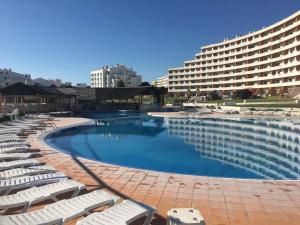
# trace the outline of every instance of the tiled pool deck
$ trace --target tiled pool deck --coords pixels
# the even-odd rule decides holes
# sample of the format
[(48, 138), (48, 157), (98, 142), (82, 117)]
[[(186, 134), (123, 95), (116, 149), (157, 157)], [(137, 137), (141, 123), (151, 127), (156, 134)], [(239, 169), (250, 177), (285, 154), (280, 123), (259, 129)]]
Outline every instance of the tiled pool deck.
[[(38, 140), (37, 135), (29, 135), (29, 140), (33, 148), (40, 149), (43, 155), (39, 160), (54, 166), (58, 170), (64, 173), (74, 179), (87, 185), (89, 189), (100, 188), (105, 188), (116, 193), (125, 198), (129, 198), (143, 202), (157, 208), (157, 217), (153, 220), (152, 225), (165, 224), (166, 213), (170, 208), (177, 207), (191, 207), (198, 208), (204, 217), (207, 225), (300, 225), (300, 181), (272, 181), (228, 179), (171, 174), (147, 171), (117, 166), (109, 165), (79, 158), (73, 158), (63, 153), (57, 152)], [(75, 124), (86, 121), (85, 119), (75, 118), (61, 118), (54, 120), (55, 124), (59, 127)], [(75, 220), (68, 223), (66, 224), (75, 224)]]

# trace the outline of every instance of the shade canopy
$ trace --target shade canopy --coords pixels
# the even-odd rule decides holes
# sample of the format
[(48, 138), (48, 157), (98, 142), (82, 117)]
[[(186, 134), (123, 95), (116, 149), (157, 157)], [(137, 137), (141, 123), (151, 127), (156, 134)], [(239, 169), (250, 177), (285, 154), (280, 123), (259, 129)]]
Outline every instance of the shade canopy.
[(74, 96), (74, 94), (72, 94), (64, 93), (57, 88), (55, 87), (48, 87), (40, 86), (28, 85), (21, 83), (16, 83), (7, 87), (0, 89), (0, 93), (7, 96), (11, 95), (12, 96), (38, 95), (49, 96)]
[(166, 89), (151, 87), (150, 86), (148, 87), (128, 88), (97, 88), (95, 89), (96, 93), (96, 99), (125, 99), (132, 98), (136, 96), (143, 95), (151, 95), (164, 94), (166, 91)]

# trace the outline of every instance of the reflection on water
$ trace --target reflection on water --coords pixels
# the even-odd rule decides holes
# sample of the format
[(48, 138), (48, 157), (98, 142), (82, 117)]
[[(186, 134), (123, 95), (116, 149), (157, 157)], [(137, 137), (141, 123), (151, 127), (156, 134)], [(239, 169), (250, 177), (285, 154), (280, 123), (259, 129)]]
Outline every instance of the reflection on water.
[(196, 150), (200, 153), (201, 157), (206, 157), (210, 159), (219, 160), (224, 163), (249, 170), (267, 178), (274, 179), (300, 179), (300, 153), (299, 155), (300, 146), (299, 142), (300, 136), (300, 123), (287, 120), (243, 119), (204, 118), (198, 119), (186, 119), (170, 118), (165, 120), (168, 125), (168, 130), (170, 135), (174, 135), (184, 139), (185, 142), (194, 145)]
[(136, 118), (128, 119), (106, 120), (97, 121), (93, 124), (97, 124), (96, 133), (101, 136), (105, 138), (109, 138), (119, 140), (117, 139), (125, 138), (130, 135), (147, 136), (151, 137), (155, 137), (167, 128), (163, 127), (164, 121), (162, 118), (139, 117), (134, 117)]
[(112, 119), (99, 119), (96, 126), (91, 124), (69, 128), (62, 131), (58, 134), (52, 133), (47, 138), (47, 143), (69, 154), (76, 155), (103, 162), (137, 168), (168, 172), (198, 175), (241, 178), (294, 179), (300, 179), (300, 123), (285, 119), (280, 120), (233, 118), (216, 118), (210, 117), (198, 119), (179, 118), (137, 117), (129, 119), (120, 118)]

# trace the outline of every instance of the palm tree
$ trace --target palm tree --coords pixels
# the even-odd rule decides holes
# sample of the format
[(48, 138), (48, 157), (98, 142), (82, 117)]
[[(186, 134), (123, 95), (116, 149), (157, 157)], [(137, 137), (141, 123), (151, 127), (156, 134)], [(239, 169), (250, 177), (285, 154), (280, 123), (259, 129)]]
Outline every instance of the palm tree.
[(192, 93), (190, 89), (189, 87), (186, 93), (187, 99), (187, 101), (188, 103), (191, 97)]
[(196, 90), (196, 103), (198, 101), (201, 94), (200, 89), (198, 87)]

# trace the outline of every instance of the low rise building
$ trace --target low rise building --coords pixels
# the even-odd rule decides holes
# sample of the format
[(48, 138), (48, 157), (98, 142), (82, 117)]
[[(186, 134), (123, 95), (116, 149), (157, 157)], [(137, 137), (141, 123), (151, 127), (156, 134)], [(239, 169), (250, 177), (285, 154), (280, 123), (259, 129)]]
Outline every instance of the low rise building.
[(168, 80), (169, 80), (167, 75), (160, 77), (153, 81), (152, 84), (157, 87), (163, 87), (168, 88)]
[(14, 72), (10, 69), (1, 69), (0, 67), (0, 88), (6, 87), (16, 83), (21, 83), (31, 85), (34, 83), (31, 78), (31, 75), (27, 74), (22, 74)]
[(52, 86), (59, 87), (64, 83), (59, 79), (45, 79), (41, 77), (34, 79), (31, 78), (31, 75), (27, 74), (18, 73), (13, 71), (10, 69), (1, 69), (0, 67), (0, 88), (2, 88), (18, 83), (20, 83), (28, 85), (33, 85), (49, 87)]
[(95, 70), (90, 73), (91, 77), (91, 87), (94, 88), (104, 88), (125, 87), (138, 87), (142, 81), (142, 77), (135, 72), (132, 68), (128, 68), (123, 65), (117, 64), (116, 66), (112, 66), (110, 67), (106, 66), (99, 69)]

